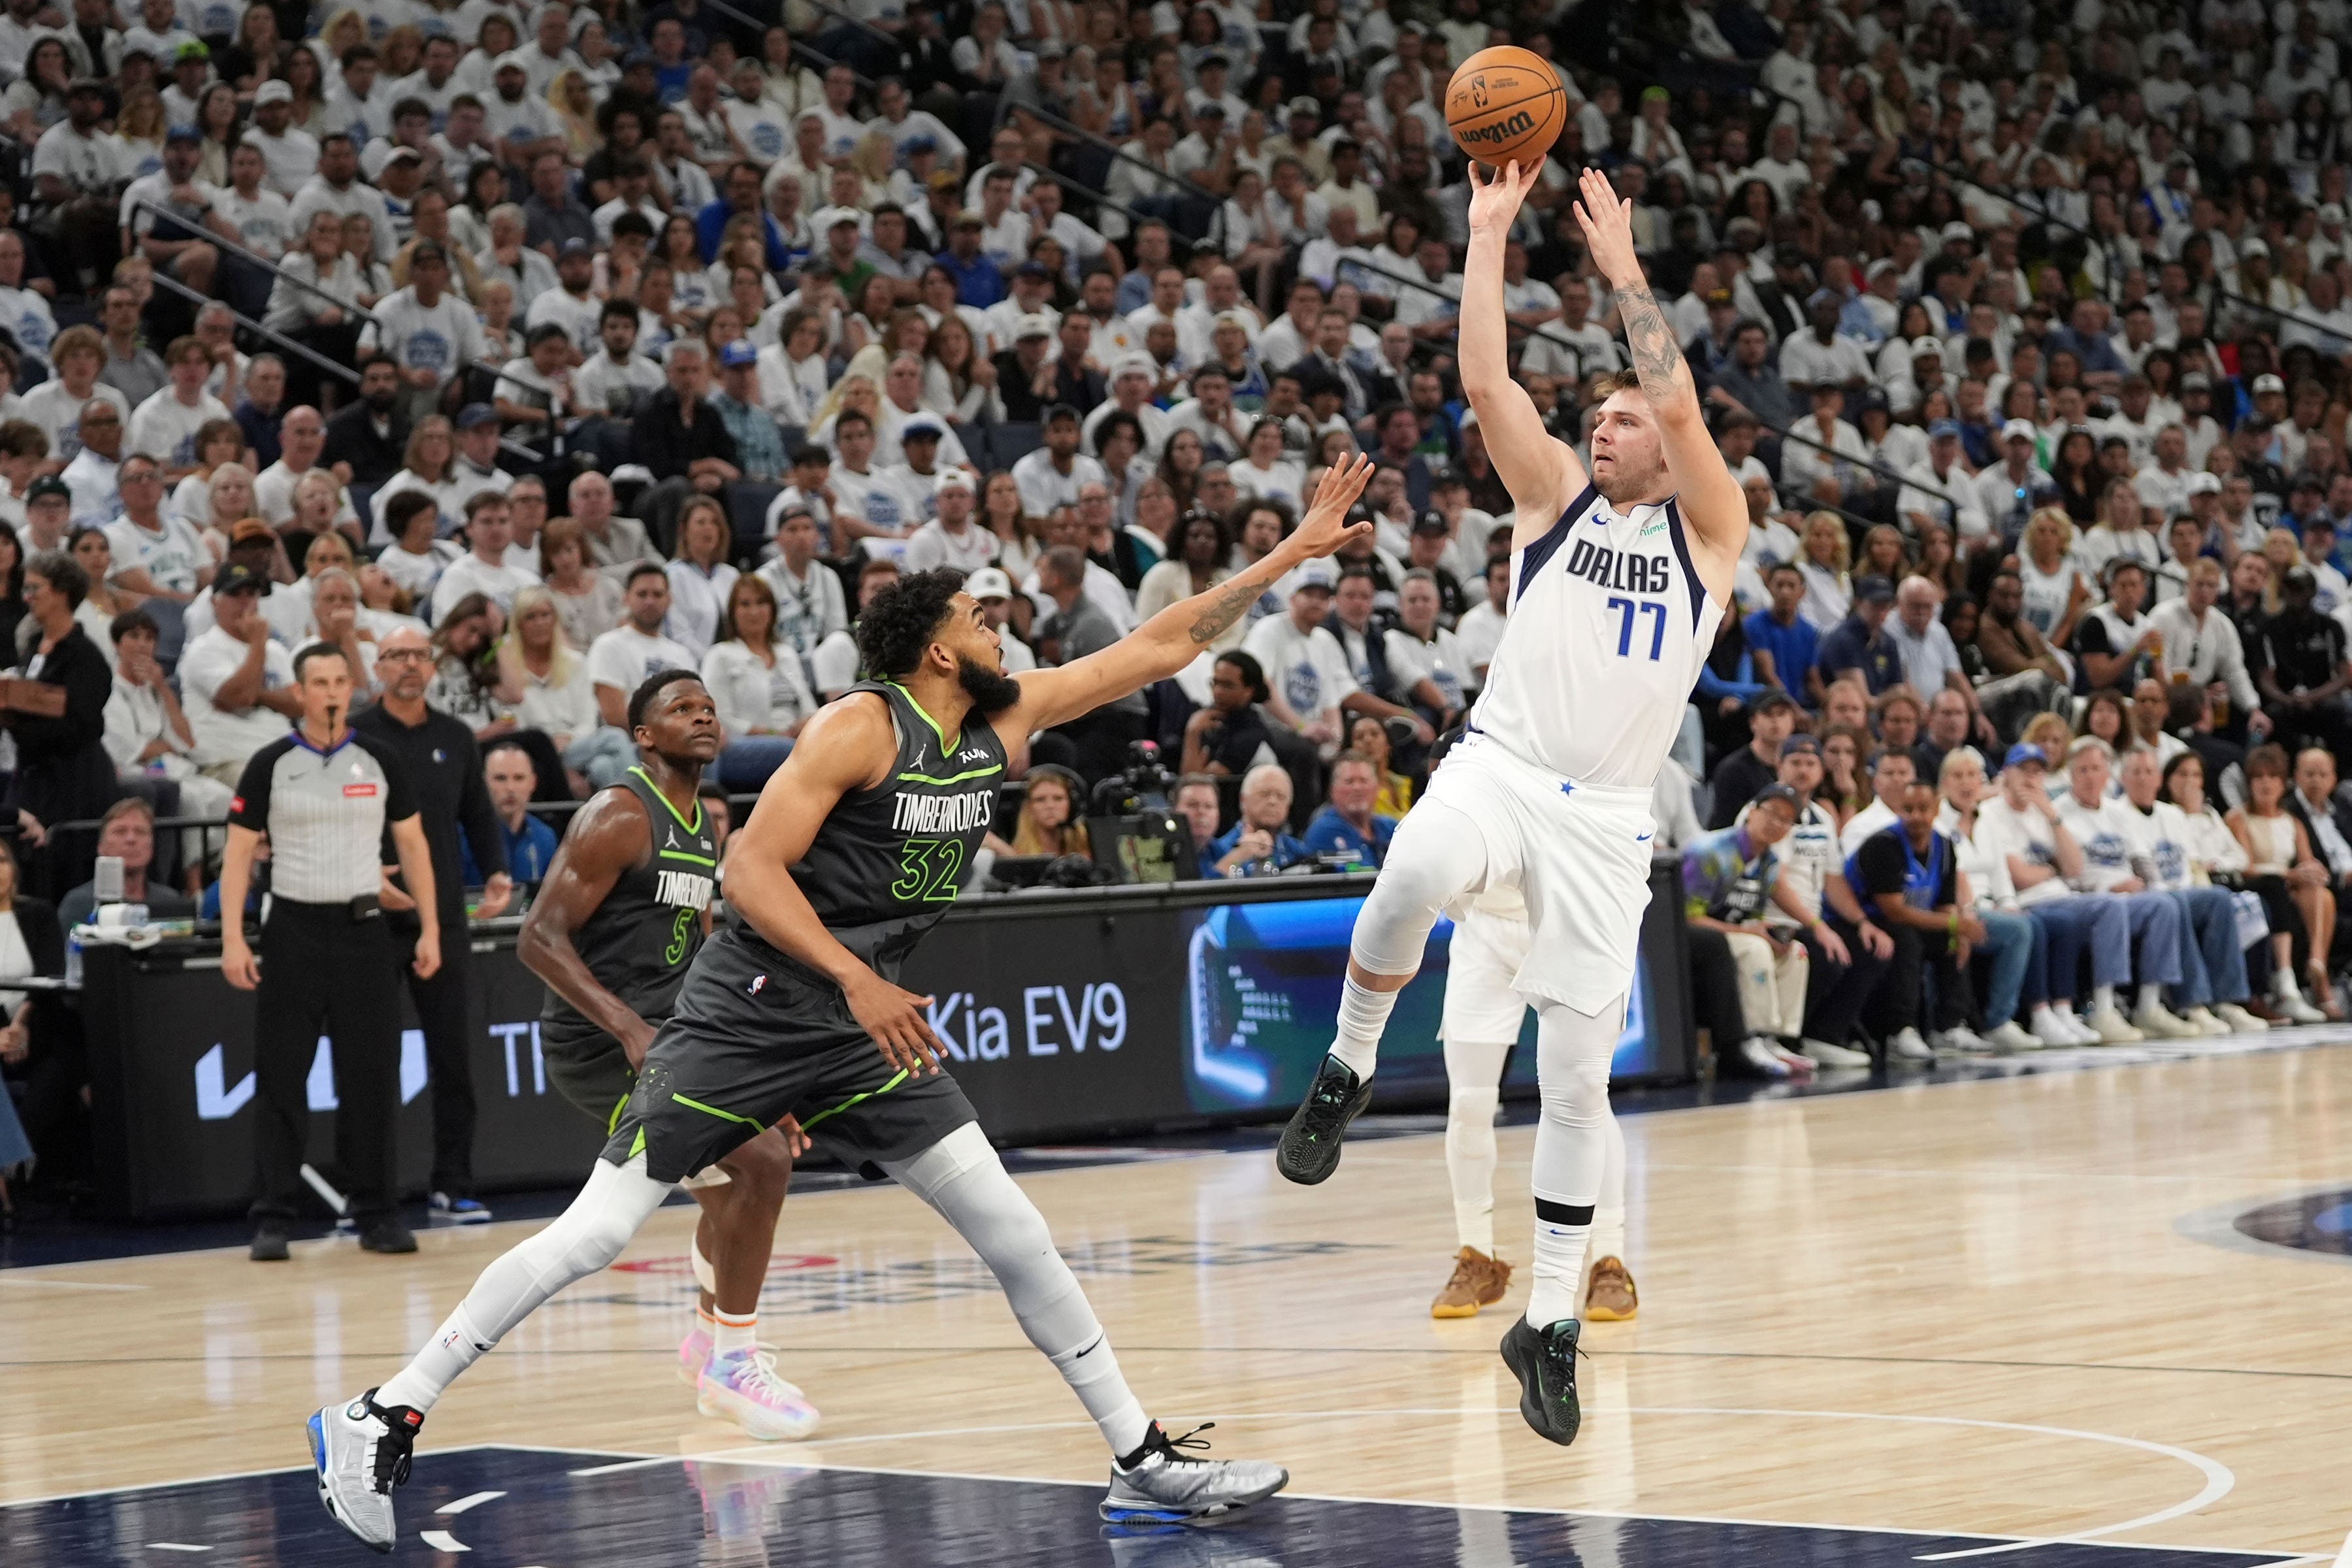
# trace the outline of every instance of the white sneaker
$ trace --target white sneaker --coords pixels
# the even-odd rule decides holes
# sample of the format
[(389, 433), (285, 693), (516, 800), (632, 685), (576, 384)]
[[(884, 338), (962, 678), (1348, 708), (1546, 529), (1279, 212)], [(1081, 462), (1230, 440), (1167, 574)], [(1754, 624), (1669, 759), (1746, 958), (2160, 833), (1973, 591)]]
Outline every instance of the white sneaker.
[(2229, 1031), (2247, 1033), (2264, 1032), (2270, 1027), (2268, 1022), (2238, 1005), (2225, 1002), (2217, 1005), (2213, 1010), (2218, 1018)]
[(1808, 1037), (1802, 1040), (1799, 1048), (1802, 1054), (1818, 1067), (1834, 1068), (1870, 1068), (1873, 1058), (1865, 1052), (1823, 1040)]
[(1933, 1039), (1933, 1048), (1938, 1056), (1948, 1054), (1986, 1054), (1990, 1048), (1986, 1041), (1964, 1024), (1940, 1032)]
[(2327, 1021), (2326, 1014), (2308, 1001), (2297, 989), (2273, 997), (2273, 1005), (2293, 1022), (2299, 1025), (2323, 1023)]
[(2042, 1046), (2047, 1047), (2072, 1047), (2081, 1043), (2077, 1031), (2071, 1024), (2071, 1016), (2055, 1008), (2044, 1007), (2035, 1010), (2031, 1018), (2030, 1027), (2032, 1037)]
[(2079, 1046), (2095, 1046), (2105, 1043), (2099, 1032), (2087, 1022), (2083, 1015), (2065, 1009), (2059, 1012), (2062, 1023), (2073, 1033), (2074, 1043)]
[(1989, 1031), (1983, 1037), (1985, 1045), (2001, 1055), (2033, 1051), (2042, 1048), (2044, 1043), (2040, 1037), (2023, 1028), (2012, 1018)]
[(2181, 1015), (2181, 1018), (2205, 1036), (2218, 1037), (2233, 1032), (2231, 1026), (2217, 1016), (2210, 1007), (2201, 1005), (2190, 1008)]
[(1759, 1037), (1750, 1037), (1740, 1041), (1737, 1048), (1740, 1060), (1759, 1075), (1778, 1079), (1791, 1077), (1791, 1068), (1770, 1042)]
[(1922, 1064), (1932, 1063), (1936, 1057), (1915, 1027), (1906, 1026), (1889, 1038), (1886, 1043), (1888, 1060)]
[(379, 1405), (373, 1387), (346, 1405), (329, 1405), (312, 1414), (307, 1425), (320, 1500), (333, 1519), (352, 1535), (378, 1552), (391, 1552), (396, 1538), (392, 1491), (407, 1480), (414, 1440), (424, 1416), (409, 1407)]
[(2147, 1037), (2127, 1021), (2118, 1008), (2110, 1005), (2097, 1010), (2084, 1022), (2095, 1035), (2097, 1043), (2116, 1044), (2139, 1042)]
[(1767, 1037), (1765, 1041), (1774, 1053), (1788, 1066), (1795, 1077), (1810, 1077), (1815, 1070), (1816, 1064), (1801, 1053), (1784, 1045), (1779, 1039)]
[(2200, 1032), (2199, 1026), (2173, 1013), (2159, 1003), (2152, 1003), (2139, 1007), (2132, 1016), (2132, 1024), (2145, 1036), (2157, 1038), (2184, 1038), (2198, 1036)]

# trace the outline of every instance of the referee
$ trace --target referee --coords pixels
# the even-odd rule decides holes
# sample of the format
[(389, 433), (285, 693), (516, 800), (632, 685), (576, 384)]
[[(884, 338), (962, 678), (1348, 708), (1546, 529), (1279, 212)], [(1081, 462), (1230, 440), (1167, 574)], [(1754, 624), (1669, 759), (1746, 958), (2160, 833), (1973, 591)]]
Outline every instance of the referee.
[[(430, 853), (405, 770), (384, 747), (346, 727), (352, 677), (341, 649), (315, 644), (293, 660), (303, 715), (299, 729), (264, 746), (248, 761), (231, 806), (229, 836), (220, 881), (224, 974), (237, 989), (258, 989), (255, 1030), (257, 1093), (255, 1231), (249, 1256), (256, 1261), (285, 1260), (310, 1127), (306, 1081), (322, 1025), (333, 1042), (337, 1148), (362, 1248), (386, 1253), (414, 1253), (417, 1244), (397, 1216), (394, 1132), (398, 1105), (399, 1011), (390, 942), (379, 903), (379, 845), (387, 822), (423, 921), (413, 966), (424, 977), (439, 967), (440, 938)], [(259, 834), (271, 837), (272, 896), (262, 935), (270, 963), (264, 973), (245, 937), (242, 914)]]

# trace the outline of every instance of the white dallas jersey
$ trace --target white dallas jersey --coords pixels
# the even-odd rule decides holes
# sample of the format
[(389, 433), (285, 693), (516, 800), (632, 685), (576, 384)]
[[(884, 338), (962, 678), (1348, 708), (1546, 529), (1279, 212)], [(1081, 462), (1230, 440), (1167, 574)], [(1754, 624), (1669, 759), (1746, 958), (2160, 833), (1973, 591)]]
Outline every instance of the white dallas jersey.
[(1590, 484), (1549, 531), (1512, 556), (1511, 610), (1470, 725), (1555, 774), (1581, 783), (1650, 788), (1677, 733), (1700, 668), (1715, 639), (1723, 608), (1710, 598), (1694, 568), (1675, 499), (1619, 512)]

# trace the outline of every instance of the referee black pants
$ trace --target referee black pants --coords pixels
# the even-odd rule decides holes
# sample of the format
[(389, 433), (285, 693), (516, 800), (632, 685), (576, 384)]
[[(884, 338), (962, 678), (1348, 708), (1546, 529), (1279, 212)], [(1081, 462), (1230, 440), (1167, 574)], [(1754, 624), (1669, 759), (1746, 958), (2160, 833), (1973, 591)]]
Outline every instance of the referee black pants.
[(440, 966), (431, 978), (419, 979), (411, 967), (418, 930), (403, 921), (392, 928), (391, 956), (398, 984), (404, 985), (417, 1015), (425, 1047), (433, 1113), (434, 1148), (430, 1190), (455, 1197), (474, 1196), (471, 1158), (478, 1117), (470, 1068), (470, 936), (462, 908), (452, 921), (446, 914), (441, 928)]
[(258, 948), (262, 965), (256, 1012), (256, 1163), (254, 1218), (291, 1218), (297, 1211), (310, 1121), (306, 1082), (321, 1033), (331, 1038), (336, 1100), (336, 1154), (347, 1183), (350, 1215), (364, 1229), (370, 1220), (395, 1210), (394, 1120), (399, 1105), (399, 1014), (391, 963), (391, 940), (381, 916), (355, 921), (347, 906), (301, 903), (274, 898)]

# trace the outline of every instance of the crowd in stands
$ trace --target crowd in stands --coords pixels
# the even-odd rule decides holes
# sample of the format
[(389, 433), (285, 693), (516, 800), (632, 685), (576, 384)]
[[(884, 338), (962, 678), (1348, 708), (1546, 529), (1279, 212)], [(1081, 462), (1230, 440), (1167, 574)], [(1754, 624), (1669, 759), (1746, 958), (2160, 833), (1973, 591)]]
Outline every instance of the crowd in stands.
[(315, 639), (345, 647), (371, 694), (375, 648), (403, 629), (430, 637), (431, 702), (494, 748), (513, 862), (533, 849), (521, 803), (573, 800), (629, 765), (624, 697), (650, 670), (698, 668), (725, 721), (724, 788), (757, 790), (814, 708), (856, 682), (855, 617), (900, 572), (960, 567), (1016, 670), (1086, 654), (1271, 549), (1335, 458), (1373, 453), (1366, 539), (1291, 574), (1183, 674), (1040, 737), (1001, 822), (1006, 856), (1081, 854), (1097, 789), (1156, 742), (1205, 875), (1380, 860), (1444, 733), (1474, 700), (1508, 613), (1512, 510), (1452, 361), (1469, 184), (1441, 111), (1454, 67), (1487, 45), (1522, 45), (1559, 66), (1569, 113), (1509, 245), (1505, 287), (1517, 378), (1559, 440), (1582, 444), (1591, 378), (1623, 365), (1615, 304), (1571, 215), (1578, 172), (1601, 168), (1617, 187), (1752, 519), (1749, 552), (1657, 800), (1661, 844), (1683, 848), (1699, 952), (1740, 974), (1717, 1033), (1759, 1071), (1806, 1071), (1863, 1038), (1902, 1058), (1932, 1049), (2336, 1011), (2336, 887), (2352, 873), (2352, 818), (2334, 791), (2348, 739), (2352, 236), (2345, 228), (2352, 12), (2341, 1), (1695, 0), (1663, 9), (1564, 0), (989, 0), (924, 6), (605, 0), (6, 0), (0, 34), (0, 647), (49, 698), (5, 701), (11, 816), (29, 889), (59, 900), (88, 880), (98, 821), (123, 795), (172, 818), (216, 817), (247, 756), (289, 727), (290, 655)]

